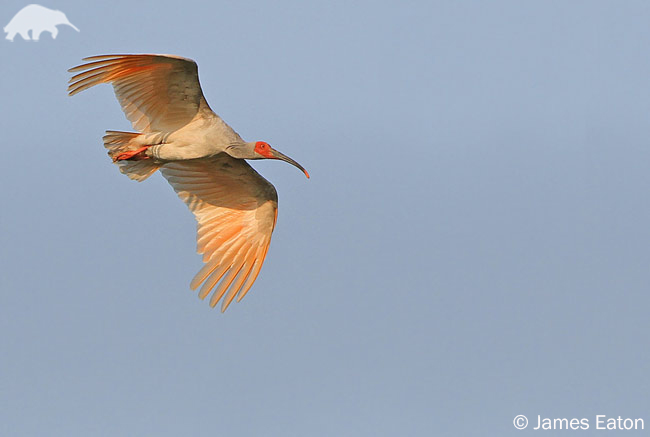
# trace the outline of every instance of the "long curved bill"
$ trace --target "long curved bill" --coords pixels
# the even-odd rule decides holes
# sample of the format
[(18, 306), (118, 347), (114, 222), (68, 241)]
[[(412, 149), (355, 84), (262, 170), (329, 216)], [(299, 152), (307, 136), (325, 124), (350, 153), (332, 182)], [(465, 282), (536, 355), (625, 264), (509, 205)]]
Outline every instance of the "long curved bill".
[(311, 178), (310, 177), (307, 171), (297, 162), (291, 158), (272, 148), (271, 149), (271, 154), (275, 160), (276, 159), (282, 160), (290, 164), (291, 164), (299, 169), (304, 173), (307, 178)]

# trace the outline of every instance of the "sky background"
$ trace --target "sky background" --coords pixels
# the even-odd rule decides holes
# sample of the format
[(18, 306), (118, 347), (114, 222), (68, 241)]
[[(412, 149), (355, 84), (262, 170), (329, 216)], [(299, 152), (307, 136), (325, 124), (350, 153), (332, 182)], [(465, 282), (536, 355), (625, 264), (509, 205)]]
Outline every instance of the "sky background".
[[(81, 32), (60, 25), (56, 41), (45, 32), (38, 43), (0, 39), (2, 135), (0, 186), (0, 435), (14, 436), (215, 436), (253, 436), (534, 435), (537, 417), (589, 419), (590, 430), (556, 433), (593, 435), (597, 414), (643, 419), (650, 430), (649, 316), (650, 296), (650, 4), (646, 1), (474, 1), (373, 2), (117, 1), (107, 2), (41, 1), (42, 5), (64, 11)], [(253, 162), (254, 167), (278, 188), (280, 215), (266, 262), (249, 295), (222, 314), (189, 291), (189, 282), (202, 265), (195, 251), (195, 220), (160, 174), (140, 184), (122, 176), (106, 155), (101, 139), (105, 129), (132, 130), (108, 85), (67, 97), (68, 70), (87, 56), (107, 53), (170, 53), (196, 59), (204, 93), (212, 108), (247, 140), (265, 140), (309, 169), (311, 180), (283, 162)], [(3, 27), (27, 2), (5, 0), (0, 5)], [(529, 429), (516, 431), (512, 420), (521, 413), (530, 419)]]

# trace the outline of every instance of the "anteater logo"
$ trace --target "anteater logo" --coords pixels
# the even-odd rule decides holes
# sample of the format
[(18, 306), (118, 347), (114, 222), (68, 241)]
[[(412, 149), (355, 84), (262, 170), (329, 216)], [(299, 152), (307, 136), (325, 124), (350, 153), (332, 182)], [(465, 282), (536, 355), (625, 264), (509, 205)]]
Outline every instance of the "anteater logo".
[[(79, 32), (79, 29), (71, 23), (63, 12), (56, 10), (52, 10), (37, 4), (30, 4), (19, 11), (3, 29), (7, 34), (6, 39), (13, 41), (14, 37), (19, 33), (24, 40), (29, 40), (38, 41), (41, 33), (47, 31), (51, 33), (53, 40), (57, 37), (58, 31), (56, 26), (63, 24), (67, 25)], [(28, 32), (31, 31), (31, 39)]]

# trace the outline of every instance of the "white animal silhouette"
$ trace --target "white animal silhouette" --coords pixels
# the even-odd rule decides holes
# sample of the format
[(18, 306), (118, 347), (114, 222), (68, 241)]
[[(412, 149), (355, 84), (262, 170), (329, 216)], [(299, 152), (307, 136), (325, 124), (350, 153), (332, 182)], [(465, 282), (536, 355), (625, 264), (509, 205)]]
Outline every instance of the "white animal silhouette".
[[(20, 34), (24, 40), (31, 40), (38, 41), (41, 33), (46, 30), (51, 33), (53, 39), (55, 39), (58, 33), (57, 25), (64, 24), (69, 26), (79, 32), (79, 29), (71, 23), (63, 12), (56, 10), (52, 10), (37, 4), (29, 4), (19, 11), (3, 29), (7, 34), (6, 39), (13, 41), (16, 34)], [(32, 39), (29, 35), (30, 29), (32, 33)]]

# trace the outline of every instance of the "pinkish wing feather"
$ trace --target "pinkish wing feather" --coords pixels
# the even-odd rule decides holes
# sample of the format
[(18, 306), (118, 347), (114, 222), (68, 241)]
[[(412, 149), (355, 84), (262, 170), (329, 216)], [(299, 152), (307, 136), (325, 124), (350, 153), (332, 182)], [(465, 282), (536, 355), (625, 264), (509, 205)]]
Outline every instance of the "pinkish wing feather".
[(125, 114), (136, 130), (143, 132), (172, 132), (189, 123), (197, 114), (201, 107), (209, 108), (203, 96), (198, 77), (197, 63), (189, 59), (166, 55), (103, 55), (83, 59), (91, 62), (72, 68), (68, 71), (78, 73), (70, 79), (69, 94), (73, 95), (100, 83), (112, 83), (116, 95)]
[(168, 163), (161, 167), (161, 172), (195, 216), (198, 223), (197, 236), (197, 251), (202, 254), (205, 265), (191, 282), (191, 288), (195, 289), (202, 284), (199, 297), (204, 298), (214, 290), (210, 305), (214, 307), (223, 296), (222, 311), (224, 311), (236, 296), (239, 301), (247, 293), (259, 273), (268, 249), (277, 214), (277, 195), (274, 187), (243, 160), (234, 159), (227, 155), (223, 154), (208, 159), (183, 161)]

